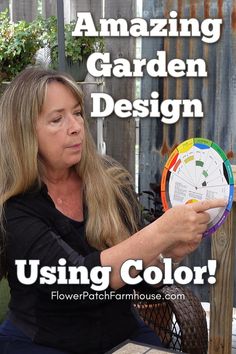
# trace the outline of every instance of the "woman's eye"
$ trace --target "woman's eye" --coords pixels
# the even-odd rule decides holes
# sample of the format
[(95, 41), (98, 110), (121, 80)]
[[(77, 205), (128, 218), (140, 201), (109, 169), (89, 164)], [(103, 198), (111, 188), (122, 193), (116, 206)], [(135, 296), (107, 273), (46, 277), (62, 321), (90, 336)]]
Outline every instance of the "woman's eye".
[(82, 116), (82, 112), (80, 111), (78, 111), (73, 114), (77, 116)]
[(59, 123), (61, 121), (62, 117), (59, 117), (54, 119), (53, 118), (52, 123)]

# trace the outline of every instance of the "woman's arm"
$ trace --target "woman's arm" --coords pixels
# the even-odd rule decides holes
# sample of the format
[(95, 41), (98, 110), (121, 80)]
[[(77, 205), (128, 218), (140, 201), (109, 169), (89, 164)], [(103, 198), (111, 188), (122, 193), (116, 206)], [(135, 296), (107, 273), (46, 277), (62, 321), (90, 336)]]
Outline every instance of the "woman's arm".
[[(208, 201), (199, 202), (189, 205), (178, 206), (168, 210), (164, 215), (135, 234), (131, 237), (120, 243), (112, 247), (101, 252), (101, 264), (104, 266), (111, 266), (112, 270), (110, 278), (110, 286), (115, 289), (122, 287), (124, 283), (120, 275), (120, 269), (123, 263), (129, 259), (143, 259), (143, 267), (147, 267), (150, 263), (155, 263), (158, 256), (162, 252), (165, 256), (172, 257), (177, 261), (181, 260), (184, 256), (193, 251), (199, 244), (202, 238), (202, 234), (206, 231), (209, 220), (209, 215), (206, 211), (212, 208), (223, 207), (228, 203), (224, 200), (206, 200)], [(137, 274), (134, 270), (133, 275)]]

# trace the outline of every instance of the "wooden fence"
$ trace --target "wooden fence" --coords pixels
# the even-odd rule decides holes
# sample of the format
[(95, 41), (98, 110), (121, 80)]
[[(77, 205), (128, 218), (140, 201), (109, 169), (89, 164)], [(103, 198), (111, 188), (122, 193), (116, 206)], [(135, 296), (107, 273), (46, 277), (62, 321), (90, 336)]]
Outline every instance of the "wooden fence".
[[(232, 163), (236, 163), (235, 156), (236, 144), (236, 0), (184, 0), (180, 1), (142, 0), (137, 2), (143, 5), (143, 16), (147, 21), (151, 18), (166, 18), (171, 10), (176, 10), (180, 18), (196, 17), (200, 20), (210, 17), (223, 19), (223, 26), (220, 40), (210, 45), (203, 43), (197, 38), (142, 38), (142, 58), (156, 58), (156, 50), (164, 50), (168, 56), (168, 60), (175, 58), (203, 58), (207, 64), (208, 77), (203, 79), (190, 78), (176, 79), (170, 77), (164, 78), (152, 78), (147, 75), (141, 80), (141, 98), (149, 98), (152, 91), (158, 91), (162, 99), (171, 98), (175, 99), (198, 98), (202, 100), (204, 111), (204, 118), (181, 118), (175, 125), (168, 125), (161, 123), (159, 119), (145, 118), (140, 120), (139, 168), (139, 176), (140, 190), (148, 190), (150, 182), (160, 183), (161, 174), (164, 164), (170, 153), (181, 141), (191, 137), (201, 136), (215, 141), (225, 150)], [(231, 322), (233, 295), (236, 303), (236, 291), (233, 292), (234, 269), (235, 229), (236, 211), (234, 205), (234, 210), (224, 226), (217, 233), (214, 237), (204, 240), (200, 248), (186, 261), (186, 265), (205, 265), (207, 259), (213, 258), (218, 260), (217, 284), (211, 287), (211, 302), (212, 308), (211, 315), (210, 354), (222, 353), (227, 354), (231, 353)], [(134, 175), (135, 163), (135, 122), (133, 118), (127, 119), (121, 119), (113, 114), (103, 120), (104, 137), (107, 153), (119, 161)], [(124, 18), (128, 20), (136, 16), (136, 5), (136, 0), (98, 0), (64, 0), (65, 16), (66, 21), (76, 18), (76, 11), (90, 11), (96, 20), (102, 17), (105, 12), (105, 18)], [(92, 84), (82, 85), (85, 93), (87, 116), (91, 111), (91, 104), (90, 93), (102, 90), (112, 96), (115, 101), (122, 97), (133, 101), (135, 97), (135, 80), (130, 78), (117, 79), (113, 77), (105, 80), (103, 85)], [(42, 6), (43, 16), (56, 15), (56, 0), (12, 0), (11, 14), (14, 21), (21, 19), (31, 20), (37, 17), (39, 6)], [(122, 57), (132, 60), (135, 56), (135, 38), (106, 38), (106, 51), (111, 52), (111, 59)], [(209, 285), (199, 286), (194, 285), (193, 290), (201, 298), (205, 301), (209, 301)], [(88, 117), (94, 138), (97, 139), (97, 121)], [(0, 11), (9, 6), (9, 0), (0, 0)], [(86, 81), (95, 81), (89, 75)]]
[[(164, 50), (167, 54), (168, 60), (175, 58), (185, 59), (190, 58), (203, 58), (207, 65), (208, 78), (180, 78), (176, 79), (172, 77), (162, 78), (152, 78), (145, 76), (142, 81), (142, 96), (149, 97), (152, 91), (158, 91), (163, 99), (170, 98), (176, 99), (197, 98), (203, 102), (204, 118), (182, 118), (174, 125), (162, 124), (159, 119), (148, 118), (142, 119), (140, 123), (140, 190), (145, 190), (150, 182), (160, 183), (161, 174), (165, 163), (172, 150), (183, 140), (194, 137), (203, 137), (214, 141), (222, 147), (231, 161), (235, 164), (236, 138), (236, 41), (236, 27), (235, 22), (236, 2), (232, 0), (217, 1), (213, 0), (209, 1), (191, 1), (187, 0), (179, 1), (143, 0), (143, 15), (145, 19), (156, 18), (166, 18), (171, 10), (176, 10), (181, 18), (197, 17), (201, 21), (205, 18), (223, 18), (223, 24), (220, 38), (216, 43), (208, 44), (204, 43), (198, 38), (144, 38), (142, 46), (142, 57), (155, 58), (157, 50)], [(186, 261), (187, 265), (204, 265), (207, 259), (211, 259), (211, 239), (206, 239), (198, 250)], [(208, 301), (209, 297), (209, 285), (194, 285), (193, 289), (203, 300)]]

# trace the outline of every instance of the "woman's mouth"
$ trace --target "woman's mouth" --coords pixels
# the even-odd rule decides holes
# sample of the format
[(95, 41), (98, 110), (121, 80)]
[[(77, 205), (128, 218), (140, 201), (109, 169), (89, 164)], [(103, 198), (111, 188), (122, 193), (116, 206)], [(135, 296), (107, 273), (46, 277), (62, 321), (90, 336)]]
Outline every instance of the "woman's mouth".
[(75, 149), (80, 149), (82, 145), (81, 142), (80, 144), (76, 144), (69, 146), (68, 147), (68, 148)]

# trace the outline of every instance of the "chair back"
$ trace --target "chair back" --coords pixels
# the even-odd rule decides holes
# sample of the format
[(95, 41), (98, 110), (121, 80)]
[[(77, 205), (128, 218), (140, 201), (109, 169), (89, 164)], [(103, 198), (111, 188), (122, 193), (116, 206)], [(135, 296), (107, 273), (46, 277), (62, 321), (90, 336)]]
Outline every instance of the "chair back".
[[(138, 300), (133, 303), (140, 316), (149, 327), (154, 330), (161, 340), (164, 345), (169, 348), (178, 351), (185, 352), (189, 354), (207, 354), (208, 342), (208, 337), (206, 315), (198, 298), (186, 287), (173, 285), (169, 286), (165, 286), (160, 289), (156, 289), (156, 292), (161, 296), (161, 300)], [(151, 290), (154, 294), (155, 289)]]

